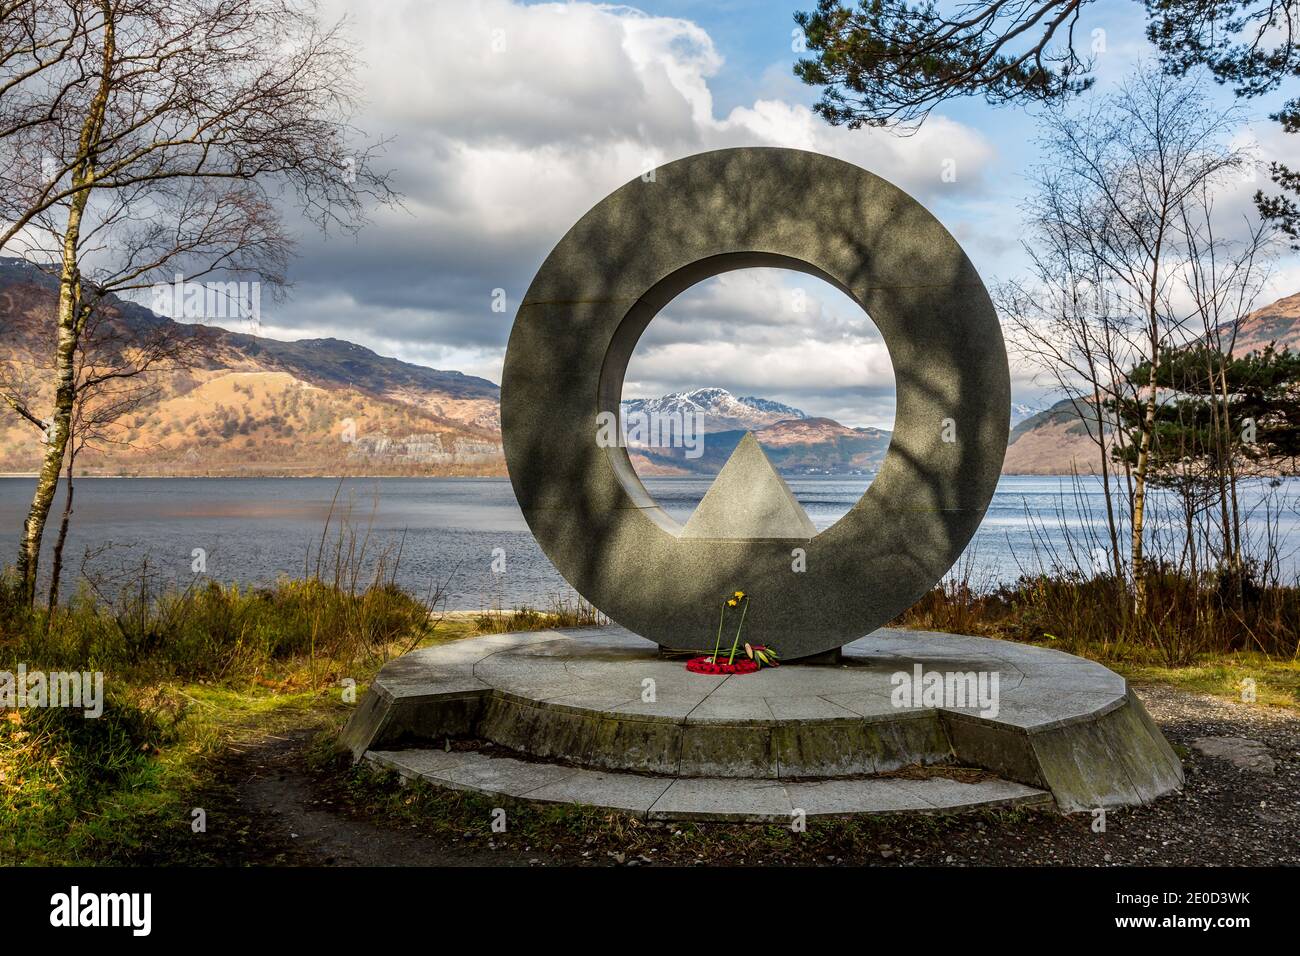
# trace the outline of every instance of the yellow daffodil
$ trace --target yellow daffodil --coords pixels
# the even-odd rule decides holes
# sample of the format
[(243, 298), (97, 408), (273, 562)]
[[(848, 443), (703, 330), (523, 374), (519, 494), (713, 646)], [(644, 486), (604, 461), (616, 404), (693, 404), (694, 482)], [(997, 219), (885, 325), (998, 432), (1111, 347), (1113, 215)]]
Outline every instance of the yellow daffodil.
[(737, 599), (733, 598), (727, 600), (727, 605), (731, 607), (737, 607), (738, 603)]
[(743, 599), (746, 593), (740, 590), (734, 591), (734, 597), (738, 600)]

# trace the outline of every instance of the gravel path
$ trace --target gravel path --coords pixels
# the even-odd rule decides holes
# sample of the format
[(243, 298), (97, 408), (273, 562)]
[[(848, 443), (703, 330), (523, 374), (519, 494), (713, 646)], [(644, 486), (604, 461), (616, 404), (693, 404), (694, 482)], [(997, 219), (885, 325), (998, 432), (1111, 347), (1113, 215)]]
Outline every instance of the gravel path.
[[(229, 790), (219, 796), (230, 836), (224, 846), (210, 848), (231, 863), (306, 865), (545, 865), (641, 863), (699, 864), (707, 862), (857, 865), (1237, 865), (1300, 864), (1300, 716), (1290, 712), (1190, 694), (1159, 685), (1136, 688), (1146, 707), (1183, 758), (1187, 781), (1186, 791), (1148, 806), (1107, 811), (1104, 832), (1095, 832), (1092, 814), (1062, 815), (1050, 810), (1019, 811), (1011, 819), (980, 813), (934, 818), (899, 817), (880, 821), (866, 849), (838, 839), (833, 825), (769, 842), (757, 858), (703, 858), (674, 836), (679, 825), (642, 825), (635, 850), (582, 840), (544, 852), (511, 841), (454, 839), (379, 820), (364, 819), (347, 809), (327, 778), (314, 777), (303, 768), (302, 755), (309, 733), (276, 738), (232, 758), (225, 772)], [(1273, 763), (1272, 771), (1239, 767), (1226, 757), (1204, 755), (1196, 746), (1223, 749), (1218, 737), (1254, 741), (1263, 746), (1250, 762), (1257, 767)]]

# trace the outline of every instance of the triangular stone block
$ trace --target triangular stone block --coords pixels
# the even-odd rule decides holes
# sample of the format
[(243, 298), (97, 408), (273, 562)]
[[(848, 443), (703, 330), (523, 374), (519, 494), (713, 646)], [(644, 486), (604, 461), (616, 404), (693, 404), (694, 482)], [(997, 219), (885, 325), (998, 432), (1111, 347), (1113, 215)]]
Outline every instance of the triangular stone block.
[(774, 539), (807, 541), (816, 535), (815, 527), (785, 482), (774, 468), (752, 433), (747, 431), (685, 525), (682, 537), (737, 540)]

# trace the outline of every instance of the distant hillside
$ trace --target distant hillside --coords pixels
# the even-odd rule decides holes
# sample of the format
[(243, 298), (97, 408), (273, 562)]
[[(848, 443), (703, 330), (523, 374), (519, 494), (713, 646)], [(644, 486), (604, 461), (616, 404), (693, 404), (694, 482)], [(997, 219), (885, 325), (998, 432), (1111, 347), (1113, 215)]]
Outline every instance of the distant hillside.
[[(407, 363), (336, 338), (285, 342), (215, 327), (180, 324), (133, 303), (110, 298), (102, 309), (126, 342), (148, 330), (174, 328), (203, 338), (203, 359), (194, 368), (160, 375), (158, 396), (120, 422), (115, 449), (87, 449), (77, 460), (82, 473), (144, 475), (505, 474), (500, 442), (499, 387), (483, 379)], [(623, 402), (623, 412), (701, 416), (707, 437), (703, 459), (685, 459), (683, 449), (631, 449), (643, 474), (716, 474), (746, 431), (754, 430), (776, 466), (788, 474), (852, 474), (875, 471), (889, 443), (889, 433), (875, 429), (853, 429), (769, 399), (733, 395), (725, 389), (713, 387)], [(57, 283), (41, 271), (18, 260), (0, 259), (0, 366), (10, 370), (49, 364)], [(39, 435), (15, 416), (0, 414), (0, 472), (31, 472), (39, 462)], [(37, 404), (48, 408), (48, 388)]]
[(1090, 436), (1096, 424), (1083, 420), (1071, 399), (1063, 399), (1045, 410), (1029, 417), (1012, 429), (1002, 470), (1004, 474), (1069, 474), (1076, 470), (1082, 474), (1096, 473), (1099, 469), (1098, 448)]
[[(499, 388), (488, 380), (404, 362), (336, 338), (285, 342), (207, 326), (181, 325), (130, 302), (110, 297), (101, 308), (125, 339), (163, 326), (201, 337), (204, 358), (194, 368), (159, 375), (157, 399), (121, 420), (112, 450), (87, 449), (78, 460), (82, 470), (92, 474), (333, 474), (346, 471), (385, 474), (475, 474), (503, 472), (499, 433)], [(0, 364), (10, 371), (47, 364), (54, 337), (55, 280), (20, 260), (0, 259)], [(39, 434), (15, 416), (0, 414), (0, 472), (31, 472), (39, 459)], [(37, 403), (48, 408), (48, 388)]]
[(1278, 348), (1289, 347), (1293, 352), (1300, 351), (1300, 292), (1278, 300), (1251, 313), (1242, 320), (1238, 327), (1233, 352), (1238, 355), (1261, 350), (1275, 341)]
[[(1070, 400), (1065, 399), (1043, 411), (1026, 418), (1013, 428), (1003, 466), (1003, 474), (1069, 474), (1074, 468), (1084, 474), (1097, 473), (1099, 469), (1097, 445), (1089, 438), (1089, 427), (1095, 428), (1095, 424), (1083, 420)], [(1300, 293), (1276, 301), (1249, 314), (1239, 323), (1233, 353), (1239, 355), (1261, 350), (1269, 344), (1300, 352)]]
[[(891, 432), (873, 428), (854, 429), (825, 418), (804, 418), (780, 421), (753, 431), (768, 457), (780, 472), (787, 475), (853, 475), (875, 473), (883, 459), (891, 437)], [(736, 429), (707, 434), (703, 446), (703, 455), (695, 459), (686, 458), (684, 449), (633, 450), (631, 455), (641, 475), (714, 475), (719, 471), (748, 429)]]

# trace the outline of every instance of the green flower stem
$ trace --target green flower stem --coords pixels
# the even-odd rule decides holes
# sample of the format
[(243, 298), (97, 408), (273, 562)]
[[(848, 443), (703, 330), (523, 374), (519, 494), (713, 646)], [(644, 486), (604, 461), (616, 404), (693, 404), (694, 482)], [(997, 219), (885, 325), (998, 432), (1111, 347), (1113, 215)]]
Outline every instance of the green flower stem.
[(745, 599), (743, 603), (742, 614), (740, 622), (736, 633), (736, 637), (733, 642), (728, 663), (730, 666), (734, 661), (735, 654), (739, 642), (744, 619), (747, 611), (748, 599)]
[(718, 650), (720, 646), (720, 640), (723, 623), (725, 617), (726, 603), (724, 600), (721, 604), (721, 610), (719, 623), (712, 660), (716, 663)]

